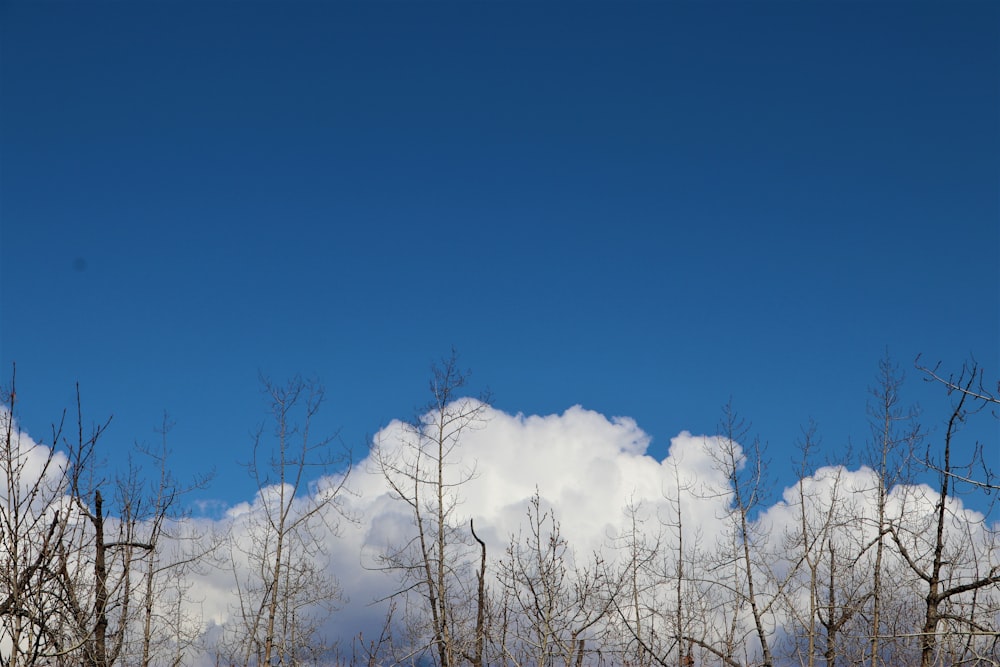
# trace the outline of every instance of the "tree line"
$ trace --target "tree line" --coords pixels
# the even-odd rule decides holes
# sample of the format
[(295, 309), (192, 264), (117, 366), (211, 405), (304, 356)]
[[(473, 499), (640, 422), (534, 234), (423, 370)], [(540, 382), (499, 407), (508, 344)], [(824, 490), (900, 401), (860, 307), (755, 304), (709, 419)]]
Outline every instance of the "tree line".
[[(334, 441), (310, 430), (324, 397), (320, 385), (297, 378), (281, 385), (262, 379), (269, 420), (256, 434), (247, 470), (259, 490), (254, 511), (232, 519), (226, 532), (184, 514), (184, 499), (207, 480), (181, 485), (169, 472), (166, 417), (159, 446), (138, 451), (158, 473), (143, 479), (136, 461), (112, 476), (100, 462), (98, 444), (109, 422), (86, 428), (78, 391), (74, 421), (61, 417), (46, 442), (32, 442), (16, 427), (16, 378), (5, 389), (0, 460), (0, 666), (186, 665), (209, 653), (216, 665), (435, 665), (439, 667), (628, 665), (636, 667), (790, 665), (1000, 665), (1000, 522), (964, 507), (963, 498), (991, 501), (1000, 489), (990, 464), (996, 462), (998, 442), (959, 447), (963, 425), (973, 419), (998, 420), (1000, 391), (972, 360), (952, 374), (916, 362), (916, 373), (939, 389), (947, 417), (943, 430), (932, 433), (902, 401), (903, 376), (888, 358), (881, 362), (869, 400), (870, 437), (855, 461), (836, 461), (818, 468), (818, 428), (806, 427), (798, 445), (799, 481), (778, 508), (786, 519), (779, 533), (768, 520), (769, 483), (764, 445), (732, 406), (724, 407), (717, 435), (704, 441), (716, 481), (685, 479), (674, 462), (657, 508), (623, 498), (622, 523), (602, 548), (589, 553), (574, 548), (540, 487), (527, 504), (521, 529), (504, 544), (487, 543), (461, 505), (477, 470), (461, 454), (464, 435), (487, 426), (488, 396), (467, 397), (467, 377), (454, 353), (433, 368), (426, 408), (390, 440), (374, 440), (365, 470), (356, 470)], [(342, 595), (324, 547), (345, 522), (365, 522), (344, 503), (351, 474), (379, 475), (409, 526), (363, 562), (395, 583), (380, 605), (386, 612), (380, 633), (344, 638), (326, 637), (323, 622), (335, 612)], [(208, 572), (227, 581), (234, 595), (225, 620), (207, 632), (193, 581)], [(713, 532), (692, 522), (691, 509), (713, 498), (724, 509)]]

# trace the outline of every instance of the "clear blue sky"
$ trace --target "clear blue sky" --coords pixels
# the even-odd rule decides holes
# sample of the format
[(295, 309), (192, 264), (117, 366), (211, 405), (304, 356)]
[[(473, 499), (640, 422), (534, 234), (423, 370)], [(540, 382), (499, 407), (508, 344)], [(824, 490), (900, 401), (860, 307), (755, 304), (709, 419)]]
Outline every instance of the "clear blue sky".
[[(656, 455), (682, 429), (709, 434), (729, 398), (767, 442), (780, 483), (793, 481), (789, 446), (812, 416), (832, 457), (866, 438), (865, 392), (886, 349), (908, 370), (916, 353), (954, 368), (971, 352), (997, 377), (1000, 340), (1000, 6), (995, 3), (134, 3), (3, 3), (0, 7), (0, 359), (5, 377), (16, 360), (22, 425), (41, 438), (80, 383), (89, 420), (115, 415), (103, 452), (115, 463), (135, 440), (153, 441), (164, 410), (177, 422), (171, 440), (179, 475), (217, 468), (210, 495), (234, 502), (253, 488), (234, 462), (248, 457), (251, 432), (264, 415), (257, 372), (281, 380), (297, 372), (322, 379), (329, 396), (322, 426), (363, 454), (367, 434), (424, 403), (429, 364), (455, 347), (474, 374), (473, 389), (489, 386), (500, 409), (545, 414), (579, 403), (604, 414), (632, 416), (653, 438)], [(911, 387), (934, 425), (944, 416), (916, 382)]]

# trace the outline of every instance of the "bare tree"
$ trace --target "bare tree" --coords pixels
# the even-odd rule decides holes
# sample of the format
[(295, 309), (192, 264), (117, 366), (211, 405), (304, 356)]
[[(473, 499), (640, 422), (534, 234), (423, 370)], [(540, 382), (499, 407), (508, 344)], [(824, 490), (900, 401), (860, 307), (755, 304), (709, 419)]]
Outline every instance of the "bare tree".
[[(759, 544), (753, 519), (757, 511), (764, 501), (763, 492), (765, 488), (764, 472), (765, 466), (760, 443), (756, 438), (745, 446), (739, 445), (749, 436), (749, 427), (737, 414), (730, 404), (724, 407), (720, 429), (719, 448), (708, 451), (718, 470), (729, 483), (725, 492), (731, 494), (731, 508), (726, 519), (729, 525), (728, 542), (721, 545), (717, 562), (721, 582), (726, 581), (724, 571), (730, 570), (729, 586), (734, 612), (730, 617), (730, 627), (735, 630), (742, 622), (737, 611), (748, 608), (752, 632), (759, 645), (761, 664), (765, 667), (771, 667), (774, 663), (770, 639), (773, 632), (772, 616), (778, 597), (776, 590), (766, 590), (770, 574), (766, 558), (758, 552)], [(727, 646), (712, 649), (716, 656), (728, 661), (735, 660), (733, 643), (731, 639)], [(745, 654), (752, 652), (741, 637), (737, 642)], [(734, 631), (730, 636), (736, 640), (738, 636)]]
[[(786, 591), (787, 607), (804, 632), (806, 643), (804, 660), (801, 656), (801, 647), (796, 646), (796, 652), (800, 654), (800, 663), (810, 667), (814, 667), (817, 649), (820, 596), (820, 563), (823, 553), (822, 548), (826, 537), (824, 533), (829, 526), (829, 520), (816, 532), (813, 528), (814, 518), (810, 510), (813, 499), (806, 490), (806, 479), (810, 473), (810, 456), (815, 443), (816, 424), (810, 424), (799, 443), (801, 458), (799, 473), (798, 496), (798, 530), (785, 536), (784, 549), (789, 553), (798, 552), (804, 567), (806, 580), (801, 587), (791, 586)], [(805, 590), (806, 604), (802, 609), (796, 599), (801, 590)]]
[(593, 563), (583, 566), (576, 564), (574, 555), (562, 534), (553, 509), (544, 509), (537, 489), (529, 502), (527, 514), (528, 532), (512, 538), (505, 557), (499, 565), (498, 580), (509, 594), (505, 597), (513, 606), (512, 632), (508, 634), (509, 646), (504, 647), (504, 653), (514, 658), (515, 664), (543, 666), (560, 664), (566, 667), (581, 665), (587, 654), (587, 640), (602, 644), (601, 626), (611, 610), (613, 596), (606, 595), (606, 569), (600, 556), (595, 554)]
[[(228, 628), (226, 649), (229, 659), (243, 665), (302, 664), (306, 659), (324, 653), (329, 647), (315, 641), (319, 626), (340, 599), (339, 585), (326, 570), (325, 539), (336, 534), (342, 514), (339, 499), (350, 471), (349, 460), (331, 450), (333, 437), (316, 438), (310, 428), (324, 397), (320, 385), (295, 378), (281, 386), (262, 378), (263, 390), (268, 402), (273, 431), (267, 433), (262, 425), (254, 436), (253, 456), (247, 467), (259, 490), (257, 501), (232, 526), (230, 557), (238, 596), (234, 615), (235, 627)], [(332, 473), (311, 486), (316, 476)]]
[(134, 466), (117, 478), (108, 497), (103, 494), (109, 485), (100, 475), (96, 457), (96, 445), (110, 422), (95, 427), (85, 436), (79, 388), (77, 388), (77, 438), (75, 443), (65, 443), (74, 474), (69, 477), (67, 525), (55, 562), (59, 577), (59, 610), (55, 615), (66, 638), (60, 655), (75, 655), (73, 659), (86, 667), (107, 667), (134, 656), (129, 629), (138, 622), (141, 575), (137, 570), (155, 553), (155, 544), (151, 541), (147, 528), (164, 520), (167, 507), (163, 505), (147, 507), (147, 498)]
[(629, 503), (625, 511), (626, 522), (618, 542), (622, 570), (617, 581), (608, 582), (617, 616), (615, 624), (627, 642), (620, 652), (623, 661), (638, 666), (657, 664), (663, 667), (693, 664), (696, 649), (710, 653), (718, 651), (717, 610), (712, 610), (708, 595), (715, 582), (703, 570), (699, 560), (701, 533), (699, 527), (692, 527), (685, 519), (695, 488), (691, 483), (682, 480), (679, 463), (673, 459), (669, 465), (673, 478), (663, 491), (666, 504), (656, 518), (656, 528), (650, 528), (650, 517), (641, 514), (642, 508)]
[(658, 660), (654, 652), (657, 643), (657, 622), (663, 612), (657, 596), (663, 582), (656, 570), (662, 547), (662, 536), (659, 530), (650, 527), (656, 522), (646, 507), (632, 497), (624, 508), (624, 522), (617, 538), (613, 541), (612, 546), (619, 555), (620, 570), (617, 576), (605, 578), (610, 582), (615, 581), (617, 585), (604, 592), (616, 614), (607, 621), (610, 628), (616, 630), (621, 640), (614, 652), (623, 662), (636, 667), (647, 667)]
[[(937, 495), (919, 494), (917, 502), (930, 503), (932, 510), (928, 515), (918, 511), (903, 511), (889, 522), (888, 529), (903, 561), (924, 586), (923, 616), (919, 631), (920, 667), (932, 667), (939, 659), (941, 625), (946, 626), (949, 637), (964, 636), (963, 640), (951, 645), (956, 652), (950, 659), (956, 663), (983, 659), (984, 643), (975, 638), (991, 638), (987, 645), (995, 661), (998, 632), (996, 625), (999, 600), (1000, 566), (989, 557), (1000, 549), (997, 533), (981, 520), (977, 536), (954, 530), (955, 526), (969, 528), (969, 516), (957, 517), (956, 499), (962, 486), (978, 489), (996, 490), (995, 477), (982, 458), (982, 445), (975, 446), (973, 462), (961, 467), (953, 461), (955, 442), (962, 424), (974, 414), (989, 411), (1000, 404), (996, 394), (984, 387), (982, 371), (974, 361), (966, 364), (956, 376), (943, 377), (937, 370), (917, 366), (930, 381), (941, 384), (954, 400), (943, 435), (940, 453), (935, 457), (929, 449), (923, 464), (938, 476)], [(914, 525), (913, 515), (927, 517)], [(979, 478), (974, 475), (977, 469), (983, 472)]]
[(815, 424), (810, 423), (799, 442), (800, 456), (799, 477), (795, 497), (798, 524), (785, 535), (782, 557), (794, 573), (784, 592), (789, 619), (789, 633), (801, 633), (790, 648), (800, 664), (811, 667), (821, 658), (826, 665), (836, 664), (843, 654), (840, 635), (848, 624), (853, 621), (871, 595), (869, 581), (859, 576), (851, 576), (851, 565), (864, 548), (854, 536), (858, 508), (853, 505), (842, 488), (842, 480), (845, 470), (841, 464), (825, 468), (820, 476), (812, 474), (813, 454), (819, 447)]
[[(200, 634), (201, 619), (190, 612), (192, 604), (190, 574), (204, 570), (210, 557), (220, 544), (218, 536), (194, 528), (189, 513), (180, 505), (183, 497), (206, 486), (211, 476), (207, 475), (196, 478), (188, 486), (181, 486), (174, 478), (169, 468), (170, 451), (167, 438), (173, 423), (165, 413), (158, 431), (160, 438), (159, 447), (137, 445), (140, 455), (151, 462), (158, 475), (142, 493), (145, 506), (142, 528), (145, 540), (153, 547), (137, 572), (140, 582), (136, 587), (136, 602), (141, 608), (141, 618), (126, 632), (137, 637), (133, 642), (139, 646), (131, 655), (126, 656), (128, 662), (147, 667), (151, 665), (171, 665), (176, 667), (184, 663), (186, 654), (194, 647)], [(136, 486), (136, 475), (133, 467), (128, 478), (132, 487)]]
[(463, 433), (483, 425), (487, 397), (469, 398), (459, 395), (466, 385), (467, 375), (459, 369), (457, 355), (454, 351), (451, 356), (432, 368), (430, 387), (431, 400), (417, 419), (400, 427), (398, 441), (374, 442), (372, 458), (376, 472), (384, 477), (395, 498), (405, 506), (413, 524), (413, 534), (400, 544), (387, 544), (378, 567), (399, 577), (401, 586), (391, 597), (404, 597), (407, 601), (407, 620), (414, 643), (411, 651), (430, 649), (438, 667), (452, 667), (470, 655), (478, 654), (475, 646), (481, 639), (483, 624), (471, 621), (480, 617), (486, 599), (472, 592), (480, 588), (472, 582), (475, 557), (471, 536), (458, 516), (461, 488), (475, 475), (474, 464), (462, 462), (460, 449)]
[(111, 483), (101, 476), (96, 454), (97, 445), (110, 423), (110, 419), (85, 431), (79, 386), (77, 390), (77, 426), (75, 439), (66, 438), (62, 427), (65, 415), (54, 428), (51, 444), (33, 444), (14, 425), (15, 391), (13, 382), (5, 399), (3, 451), (0, 466), (6, 492), (0, 502), (4, 546), (8, 548), (1, 568), (8, 592), (0, 601), (2, 640), (11, 647), (7, 665), (47, 663), (105, 667), (121, 662), (140, 662), (136, 644), (143, 641), (140, 622), (141, 572), (156, 552), (150, 529), (165, 522), (167, 503), (150, 502), (133, 466)]
[(672, 575), (673, 632), (668, 634), (670, 645), (663, 657), (676, 650), (676, 663), (682, 667), (689, 667), (694, 664), (694, 645), (704, 646), (709, 643), (708, 634), (710, 610), (702, 603), (706, 579), (697, 572), (694, 554), (698, 553), (701, 536), (700, 529), (685, 523), (686, 498), (690, 499), (694, 486), (681, 480), (679, 462), (675, 461), (671, 465), (673, 476), (673, 495), (665, 494), (671, 515), (662, 518), (662, 524), (667, 533), (672, 535), (674, 542), (672, 572), (666, 570), (668, 582)]
[[(61, 660), (70, 660), (86, 667), (107, 667), (115, 663), (125, 648), (126, 628), (135, 614), (131, 604), (134, 584), (132, 566), (152, 550), (152, 546), (138, 535), (141, 498), (134, 494), (135, 486), (120, 483), (110, 498), (106, 499), (102, 491), (106, 484), (98, 475), (95, 460), (96, 446), (111, 419), (85, 434), (79, 388), (77, 388), (77, 437), (75, 442), (62, 441), (68, 456), (63, 491), (65, 495), (56, 503), (60, 510), (60, 537), (48, 566), (53, 577), (43, 594), (47, 601), (45, 626), (48, 639), (44, 655)], [(119, 511), (110, 511), (107, 503)]]
[(877, 383), (870, 391), (868, 410), (871, 438), (868, 449), (868, 463), (876, 473), (876, 516), (874, 520), (875, 537), (869, 547), (874, 549), (874, 563), (872, 567), (871, 621), (869, 658), (871, 667), (876, 667), (883, 662), (882, 639), (889, 634), (883, 626), (884, 580), (886, 565), (886, 543), (889, 531), (889, 518), (887, 511), (890, 490), (895, 485), (908, 480), (905, 468), (912, 452), (922, 437), (914, 408), (903, 409), (900, 392), (905, 378), (887, 356), (879, 362)]
[[(3, 546), (0, 564), (0, 645), (10, 645), (8, 656), (0, 655), (0, 663), (11, 667), (34, 664), (60, 650), (63, 644), (62, 638), (51, 625), (58, 601), (52, 594), (58, 587), (58, 572), (51, 566), (60, 550), (67, 529), (64, 498), (70, 486), (69, 476), (75, 473), (65, 456), (58, 454), (54, 446), (31, 442), (16, 426), (16, 372), (12, 372), (10, 385), (1, 398), (5, 407), (0, 408), (0, 425), (2, 429), (2, 451), (0, 455), (0, 473), (3, 483), (0, 505), (0, 542)], [(61, 439), (62, 421), (53, 430), (53, 444)]]

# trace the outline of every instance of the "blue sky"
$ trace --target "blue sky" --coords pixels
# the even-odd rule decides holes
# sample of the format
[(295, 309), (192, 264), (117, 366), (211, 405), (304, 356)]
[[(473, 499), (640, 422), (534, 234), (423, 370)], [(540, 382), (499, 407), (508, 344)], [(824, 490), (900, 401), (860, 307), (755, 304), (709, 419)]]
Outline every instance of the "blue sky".
[[(3, 3), (0, 7), (0, 359), (5, 377), (15, 361), (22, 426), (41, 439), (80, 383), (88, 419), (115, 418), (103, 452), (117, 463), (135, 440), (153, 441), (165, 410), (176, 423), (170, 437), (179, 476), (215, 468), (218, 475), (206, 495), (236, 503), (254, 490), (236, 462), (249, 457), (250, 433), (264, 417), (258, 372), (280, 381), (296, 372), (321, 379), (329, 397), (321, 426), (363, 456), (367, 435), (424, 404), (429, 364), (455, 347), (473, 373), (472, 390), (490, 387), (498, 409), (529, 414), (560, 412), (573, 405), (636, 419), (660, 457), (677, 432), (713, 433), (722, 405), (730, 399), (768, 445), (779, 485), (794, 481), (791, 444), (812, 417), (832, 458), (866, 438), (865, 393), (887, 348), (906, 370), (917, 353), (955, 369), (972, 353), (996, 379), (1000, 336), (1000, 8), (992, 3), (272, 3)], [(911, 391), (933, 426), (945, 417), (940, 393), (929, 394), (910, 369)], [(983, 430), (996, 462), (996, 422)]]

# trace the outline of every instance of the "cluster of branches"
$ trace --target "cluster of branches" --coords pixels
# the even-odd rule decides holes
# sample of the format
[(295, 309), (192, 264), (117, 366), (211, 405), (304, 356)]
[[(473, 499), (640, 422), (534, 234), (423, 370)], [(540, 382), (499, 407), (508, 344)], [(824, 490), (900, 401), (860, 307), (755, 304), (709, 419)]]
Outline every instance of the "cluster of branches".
[[(140, 465), (130, 460), (127, 469), (107, 478), (97, 449), (110, 424), (110, 419), (86, 431), (78, 388), (75, 433), (68, 435), (64, 414), (47, 442), (36, 442), (22, 433), (16, 423), (16, 390), (13, 376), (0, 415), (0, 666), (54, 665), (72, 667), (188, 665), (194, 656), (215, 652), (220, 665), (320, 664), (330, 655), (330, 645), (318, 630), (339, 599), (338, 583), (327, 575), (322, 532), (335, 532), (342, 514), (339, 500), (351, 465), (326, 438), (316, 439), (309, 427), (323, 400), (320, 386), (297, 378), (281, 386), (262, 379), (272, 429), (258, 428), (248, 469), (260, 492), (252, 509), (230, 520), (224, 533), (201, 531), (184, 510), (181, 496), (205, 484), (207, 477), (183, 488), (169, 474), (167, 438), (171, 425), (165, 417), (160, 448), (138, 447), (139, 454), (158, 471), (150, 482), (139, 477)], [(237, 595), (224, 623), (225, 633), (204, 644), (206, 621), (196, 611), (200, 600), (194, 583), (200, 577), (221, 577)]]
[(335, 436), (316, 437), (311, 427), (325, 396), (319, 383), (296, 378), (280, 386), (262, 377), (261, 382), (268, 408), (271, 431), (260, 425), (253, 438), (253, 454), (246, 467), (259, 493), (251, 509), (235, 518), (219, 551), (223, 569), (230, 571), (236, 596), (223, 636), (215, 648), (219, 662), (235, 666), (328, 664), (336, 645), (322, 634), (322, 626), (342, 598), (339, 583), (329, 573), (328, 555), (324, 546), (338, 534), (340, 519), (351, 519), (340, 503), (351, 468), (350, 460), (335, 443)]
[(171, 425), (165, 417), (162, 429), (163, 442), (160, 448), (140, 447), (139, 452), (159, 472), (150, 483), (139, 479), (139, 465), (130, 458), (127, 469), (111, 479), (103, 478), (96, 445), (111, 424), (109, 420), (86, 429), (78, 387), (75, 431), (67, 429), (65, 412), (53, 428), (49, 444), (32, 442), (15, 426), (16, 388), (13, 375), (0, 412), (0, 583), (0, 664), (10, 667), (35, 664), (104, 667), (116, 664), (178, 664), (197, 634), (191, 628), (180, 603), (186, 591), (185, 578), (200, 556), (190, 548), (197, 543), (178, 533), (178, 498), (188, 490), (177, 485), (166, 468), (166, 435)]
[[(341, 503), (350, 466), (327, 437), (316, 438), (310, 428), (324, 398), (320, 386), (297, 378), (282, 386), (263, 380), (269, 419), (255, 434), (248, 470), (260, 493), (245, 510), (228, 515), (225, 535), (197, 535), (180, 511), (182, 489), (168, 473), (165, 418), (160, 449), (142, 448), (160, 473), (150, 483), (140, 480), (136, 464), (112, 478), (103, 478), (96, 447), (109, 421), (85, 430), (79, 397), (75, 432), (70, 436), (61, 419), (47, 444), (30, 442), (17, 428), (13, 379), (0, 412), (0, 665), (184, 665), (194, 653), (214, 653), (218, 665), (432, 664), (440, 667), (634, 665), (639, 667), (713, 665), (1000, 665), (1000, 535), (983, 515), (962, 508), (963, 496), (993, 497), (999, 489), (980, 444), (969, 461), (956, 461), (961, 426), (972, 418), (998, 419), (1000, 392), (985, 385), (980, 367), (970, 362), (954, 376), (918, 364), (918, 372), (951, 398), (943, 429), (931, 433), (902, 405), (899, 370), (885, 360), (869, 402), (871, 433), (860, 474), (832, 464), (811, 475), (818, 441), (815, 427), (805, 428), (800, 444), (801, 480), (781, 506), (793, 525), (777, 535), (768, 521), (769, 484), (763, 446), (731, 407), (724, 409), (718, 436), (704, 440), (716, 482), (686, 480), (676, 460), (664, 485), (664, 503), (627, 503), (620, 528), (597, 553), (579, 553), (563, 534), (557, 514), (539, 488), (526, 506), (523, 528), (503, 545), (486, 544), (462, 509), (463, 494), (476, 476), (475, 462), (463, 458), (462, 436), (486, 423), (487, 398), (465, 398), (466, 377), (454, 354), (433, 370), (429, 404), (389, 442), (375, 442), (370, 460), (413, 527), (407, 539), (387, 546), (370, 565), (398, 580), (380, 636), (356, 639), (349, 654), (322, 635), (323, 623), (341, 598), (324, 549), (347, 516)], [(197, 645), (206, 635), (192, 582), (210, 571), (237, 594), (211, 646)], [(719, 507), (718, 531), (696, 523), (697, 508)]]
[[(871, 433), (860, 473), (849, 473), (845, 465), (828, 465), (811, 476), (818, 439), (815, 426), (804, 429), (800, 444), (801, 482), (781, 506), (794, 517), (793, 527), (775, 536), (764, 511), (769, 492), (763, 446), (731, 407), (725, 408), (718, 436), (704, 442), (720, 481), (716, 488), (683, 480), (677, 465), (658, 510), (629, 503), (620, 529), (599, 554), (578, 555), (562, 534), (556, 514), (538, 491), (527, 506), (525, 528), (490, 558), (471, 521), (461, 515), (462, 490), (475, 475), (474, 467), (462, 459), (460, 440), (464, 431), (482, 424), (482, 401), (454, 400), (466, 381), (453, 357), (435, 369), (427, 411), (407, 429), (403, 448), (376, 443), (374, 462), (416, 527), (411, 540), (386, 548), (378, 565), (400, 580), (382, 637), (360, 646), (366, 664), (509, 665), (513, 667), (600, 664), (649, 666), (852, 665), (1000, 665), (1000, 536), (983, 515), (962, 508), (961, 498), (971, 492), (990, 499), (999, 488), (978, 443), (971, 460), (959, 465), (954, 457), (961, 424), (976, 415), (997, 419), (998, 393), (986, 387), (980, 367), (970, 362), (954, 377), (917, 364), (922, 377), (944, 389), (952, 401), (941, 433), (926, 432), (900, 398), (902, 377), (889, 360), (883, 362), (869, 402)], [(710, 535), (691, 523), (692, 509), (710, 499), (723, 510), (721, 533)]]

